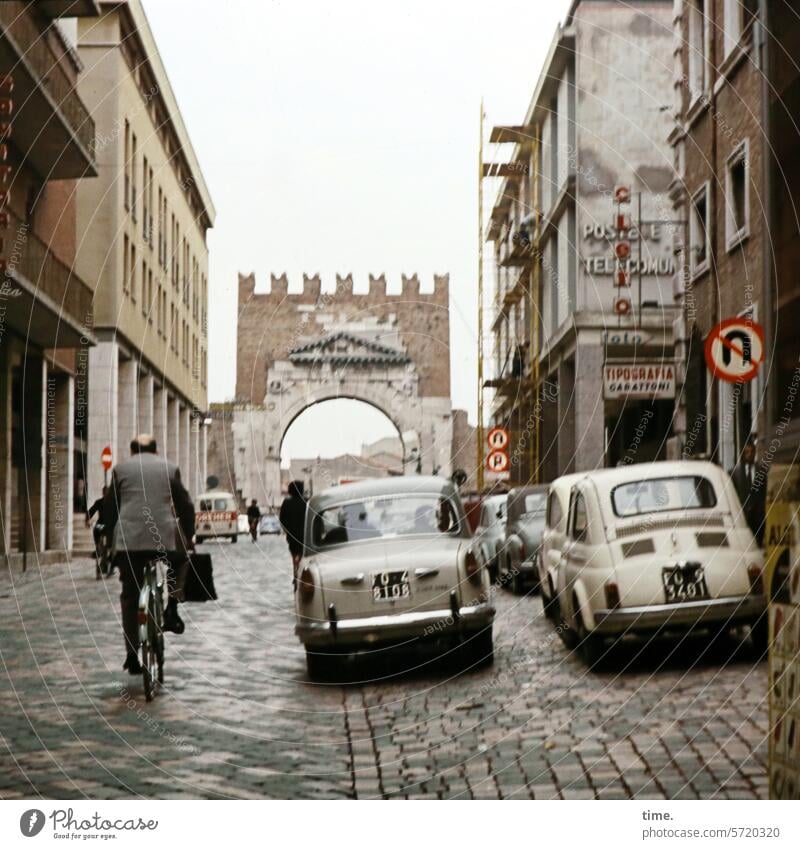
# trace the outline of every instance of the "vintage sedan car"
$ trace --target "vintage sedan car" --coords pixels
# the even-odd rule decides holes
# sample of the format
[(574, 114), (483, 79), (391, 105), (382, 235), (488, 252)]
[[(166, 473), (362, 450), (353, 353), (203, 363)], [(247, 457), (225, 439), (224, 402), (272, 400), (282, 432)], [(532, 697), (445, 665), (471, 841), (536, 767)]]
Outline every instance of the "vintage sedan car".
[(262, 515), (259, 521), (259, 535), (264, 535), (281, 534), (282, 530), (278, 518), (273, 514), (267, 513)]
[(512, 488), (507, 497), (505, 539), (499, 558), (499, 569), (498, 580), (504, 586), (509, 586), (515, 593), (522, 592), (527, 585), (538, 586), (538, 574), (536, 564), (536, 555), (540, 544), (543, 529), (548, 488), (546, 485)]
[(496, 577), (498, 566), (498, 559), (505, 541), (505, 527), (507, 494), (501, 494), (486, 498), (481, 505), (479, 522), (474, 534), (475, 546), (480, 556), (484, 566), (492, 577)]
[(370, 480), (334, 487), (313, 496), (309, 501), (304, 538), (305, 553), (296, 589), (296, 634), (305, 647), (309, 673), (313, 677), (324, 675), (336, 657), (381, 645), (412, 644), (426, 640), (461, 648), (458, 654), (474, 663), (490, 663), (493, 657), (492, 626), (495, 611), (490, 601), (488, 577), (476, 553), (456, 487), (443, 478), (414, 476)]
[(582, 474), (572, 474), (560, 477), (550, 484), (547, 499), (543, 532), (536, 562), (539, 578), (540, 592), (544, 611), (547, 617), (555, 620), (558, 615), (558, 599), (557, 595), (558, 577), (558, 567), (562, 558), (562, 553), (567, 540), (567, 524), (570, 495), (573, 484), (586, 476)]
[(766, 601), (763, 575), (764, 559), (745, 520), (731, 479), (721, 468), (709, 462), (681, 461), (631, 465), (586, 473), (571, 485), (565, 544), (557, 571), (561, 637), (593, 666), (605, 653), (605, 640), (630, 633), (680, 631), (708, 628), (716, 633), (749, 624), (754, 642), (761, 650), (766, 644)]

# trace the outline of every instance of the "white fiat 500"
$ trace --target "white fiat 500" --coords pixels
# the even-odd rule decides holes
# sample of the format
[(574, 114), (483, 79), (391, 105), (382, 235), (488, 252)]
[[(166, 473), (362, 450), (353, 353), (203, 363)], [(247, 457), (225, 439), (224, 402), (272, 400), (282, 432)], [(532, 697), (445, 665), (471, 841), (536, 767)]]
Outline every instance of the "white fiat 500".
[(719, 631), (748, 623), (754, 640), (761, 648), (766, 640), (766, 602), (763, 585), (763, 557), (747, 525), (730, 478), (721, 468), (708, 462), (678, 461), (635, 465), (586, 473), (571, 482), (565, 540), (557, 568), (558, 606), (562, 622), (559, 631), (567, 646), (576, 647), (587, 662), (594, 665), (604, 653), (605, 639), (630, 633), (701, 627)]
[(398, 477), (357, 482), (328, 489), (310, 498), (306, 519), (303, 560), (296, 591), (296, 634), (305, 646), (309, 673), (313, 678), (324, 674), (335, 657), (382, 645), (413, 644), (420, 639), (460, 645), (472, 663), (489, 663), (492, 659), (492, 624), (495, 611), (489, 600), (488, 574), (473, 550), (473, 541), (455, 485), (439, 477)]

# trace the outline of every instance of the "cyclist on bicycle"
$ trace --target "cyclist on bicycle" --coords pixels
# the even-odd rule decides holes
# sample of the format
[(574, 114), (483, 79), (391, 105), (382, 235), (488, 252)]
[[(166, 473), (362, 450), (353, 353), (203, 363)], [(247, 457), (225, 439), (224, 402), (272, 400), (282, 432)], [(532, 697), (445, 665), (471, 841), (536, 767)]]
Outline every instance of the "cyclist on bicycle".
[(114, 565), (118, 568), (122, 587), (120, 598), (126, 653), (125, 669), (133, 675), (142, 673), (138, 655), (138, 600), (146, 565), (154, 560), (166, 561), (168, 570), (169, 601), (164, 613), (164, 630), (182, 633), (183, 623), (177, 612), (178, 596), (182, 588), (182, 579), (194, 532), (194, 506), (182, 482), (179, 467), (157, 456), (156, 440), (150, 434), (141, 434), (130, 443), (132, 457), (114, 467), (104, 505), (103, 516), (111, 543)]

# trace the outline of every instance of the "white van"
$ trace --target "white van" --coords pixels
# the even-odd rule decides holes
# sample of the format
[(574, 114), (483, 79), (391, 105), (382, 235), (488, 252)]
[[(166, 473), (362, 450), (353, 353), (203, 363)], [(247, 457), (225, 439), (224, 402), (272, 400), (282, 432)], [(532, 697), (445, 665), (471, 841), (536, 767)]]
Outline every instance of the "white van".
[(198, 499), (198, 506), (195, 518), (196, 542), (199, 543), (210, 537), (228, 537), (234, 544), (238, 540), (238, 505), (235, 496), (231, 493), (223, 491), (211, 491), (200, 495)]

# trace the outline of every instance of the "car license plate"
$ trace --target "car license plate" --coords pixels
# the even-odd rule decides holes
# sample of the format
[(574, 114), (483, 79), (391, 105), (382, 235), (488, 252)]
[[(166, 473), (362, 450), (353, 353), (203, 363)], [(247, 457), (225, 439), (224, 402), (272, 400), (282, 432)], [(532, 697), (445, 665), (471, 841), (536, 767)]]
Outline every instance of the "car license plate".
[(373, 601), (379, 602), (386, 601), (393, 601), (410, 598), (410, 587), (408, 571), (387, 571), (372, 574), (372, 587)]
[(685, 565), (665, 568), (662, 571), (662, 579), (664, 587), (666, 602), (671, 603), (701, 600), (709, 598), (709, 594), (702, 567), (698, 565)]

